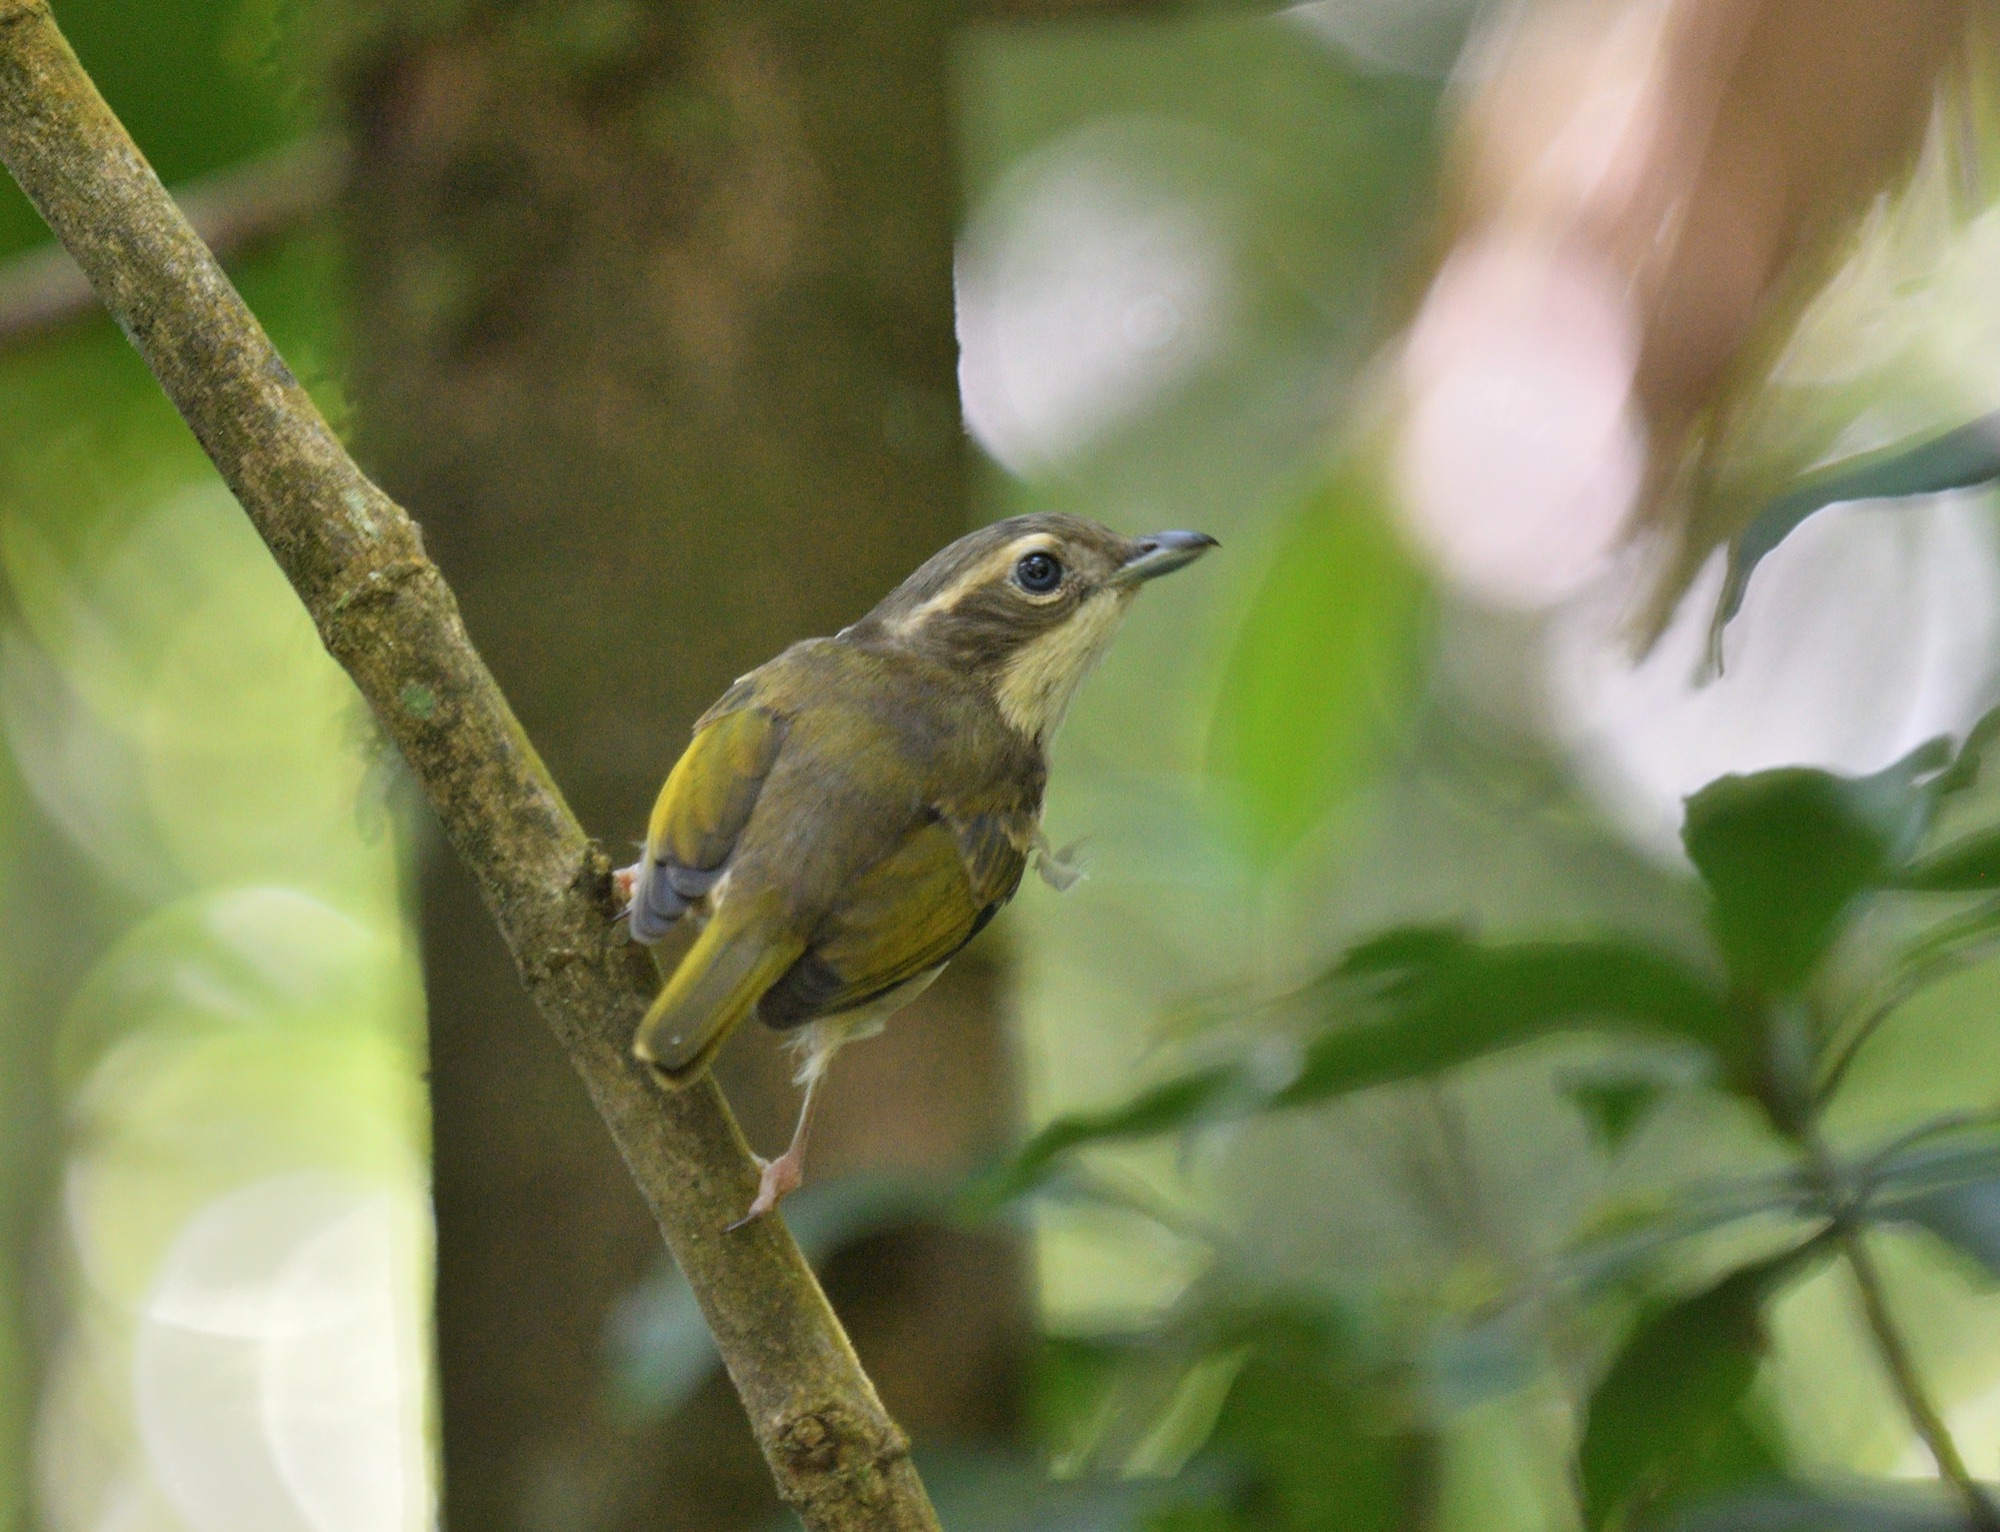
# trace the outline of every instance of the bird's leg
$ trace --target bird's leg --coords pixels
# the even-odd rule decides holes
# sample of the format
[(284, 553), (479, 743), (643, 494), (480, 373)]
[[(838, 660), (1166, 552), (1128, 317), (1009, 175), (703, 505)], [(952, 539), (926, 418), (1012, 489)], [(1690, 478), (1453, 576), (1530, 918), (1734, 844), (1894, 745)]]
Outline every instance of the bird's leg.
[(782, 1199), (802, 1184), (805, 1152), (816, 1095), (822, 1075), (816, 1072), (808, 1081), (795, 1131), (786, 1150), (775, 1160), (765, 1161), (759, 1158), (761, 1173), (758, 1194), (745, 1215), (724, 1232), (734, 1231), (773, 1211)]

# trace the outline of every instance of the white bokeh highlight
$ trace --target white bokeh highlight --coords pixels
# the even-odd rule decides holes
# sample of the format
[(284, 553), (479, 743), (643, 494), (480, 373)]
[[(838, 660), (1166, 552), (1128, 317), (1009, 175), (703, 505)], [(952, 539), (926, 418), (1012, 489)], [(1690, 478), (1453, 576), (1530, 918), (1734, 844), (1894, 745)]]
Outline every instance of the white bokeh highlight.
[(1059, 141), (1017, 167), (971, 221), (956, 259), (956, 301), (963, 414), (972, 436), (1001, 465), (1024, 478), (1059, 467), (1179, 388), (1220, 347), (1236, 300), (1224, 222), (1147, 168), (1145, 124), (1099, 124)]
[(423, 1210), (409, 1194), (316, 1172), (270, 1177), (218, 1198), (188, 1222), (165, 1258), (139, 1318), (132, 1361), (133, 1404), (141, 1447), (153, 1480), (191, 1532), (411, 1532), (431, 1524), (423, 1423), (426, 1383), (420, 1282)]
[(1502, 609), (1539, 611), (1572, 596), (1605, 571), (1633, 509), (1644, 469), (1645, 440), (1632, 390), (1639, 354), (1639, 327), (1624, 285), (1606, 263), (1580, 250), (1550, 250), (1528, 240), (1494, 236), (1454, 250), (1432, 285), (1400, 356), (1401, 425), (1393, 454), (1398, 499), (1415, 540), (1462, 595)]
[(1758, 566), (1741, 611), (1725, 634), (1724, 673), (1705, 685), (1696, 682), (1723, 570), (1720, 554), (1706, 568), (1655, 649), (1639, 665), (1631, 661), (1626, 592), (1610, 579), (1553, 618), (1546, 630), (1546, 676), (1554, 723), (1592, 792), (1643, 846), (1678, 857), (1683, 798), (1718, 776), (1794, 764), (1861, 774), (1881, 768), (1937, 734), (1961, 734), (2000, 698), (2000, 561), (1991, 496), (1971, 492), (1916, 500), (1834, 506), (1811, 518)]

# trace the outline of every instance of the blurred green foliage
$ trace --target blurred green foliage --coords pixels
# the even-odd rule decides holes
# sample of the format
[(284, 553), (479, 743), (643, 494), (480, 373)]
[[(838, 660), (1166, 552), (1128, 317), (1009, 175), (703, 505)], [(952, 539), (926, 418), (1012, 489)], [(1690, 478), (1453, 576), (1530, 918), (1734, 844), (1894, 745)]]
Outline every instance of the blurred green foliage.
[[(10, 1237), (0, 1375), (0, 1526), (207, 1527), (247, 1516), (273, 1528), (362, 1513), (378, 1526), (426, 1521), (424, 1152), (422, 997), (405, 893), (409, 847), (397, 774), (361, 704), (229, 495), (116, 327), (96, 316), (0, 352), (0, 718), (6, 746), (4, 1059), (30, 1110), (6, 1114), (23, 1134), (0, 1141)], [(282, 70), (270, 7), (228, 1), (64, 0), (59, 20), (168, 183), (226, 168), (293, 137), (305, 122), (298, 83)], [(299, 374), (339, 420), (340, 279), (330, 241), (305, 233), (255, 255), (233, 274)], [(0, 187), (0, 256), (44, 243), (47, 232), (11, 183)], [(341, 1486), (315, 1478), (335, 1437), (349, 1455)], [(340, 1356), (346, 1382), (333, 1387), (315, 1345)], [(231, 1283), (251, 1306), (216, 1320)]]
[[(328, 656), (271, 558), (120, 334), (102, 318), (0, 357), (12, 429), (0, 444), (0, 549), (8, 600), (0, 641), (0, 722), (28, 794), (15, 807), (56, 832), (42, 862), (13, 874), (18, 899), (61, 898), (90, 943), (82, 967), (49, 978), (7, 1021), (32, 1049), (40, 1091), (57, 1093), (66, 1215), (60, 1240), (42, 1235), (40, 1309), (55, 1316), (34, 1416), (38, 1525), (85, 1525), (121, 1496), (153, 1525), (204, 1525), (259, 1505), (257, 1432), (278, 1464), (328, 1450), (316, 1427), (272, 1423), (296, 1404), (277, 1391), (294, 1341), (248, 1329), (242, 1344), (278, 1348), (242, 1376), (239, 1396), (202, 1394), (208, 1331), (168, 1317), (208, 1302), (203, 1284), (271, 1280), (272, 1208), (319, 1209), (290, 1232), (294, 1260), (313, 1259), (314, 1239), (410, 1204), (423, 1188), (422, 997), (406, 903), (408, 838), (397, 828), (396, 771), (352, 686)], [(331, 250), (308, 237), (271, 251), (236, 273), (245, 293), (308, 379), (323, 383), (335, 336)], [(360, 1362), (355, 1386), (390, 1390), (365, 1408), (405, 1412), (401, 1451), (423, 1452), (424, 1365), (420, 1327), (380, 1357), (387, 1383)], [(412, 1327), (427, 1291), (423, 1240), (383, 1224), (395, 1252), (379, 1298)], [(424, 1515), (424, 1483), (391, 1464), (392, 1521), (412, 1525)], [(325, 1428), (361, 1404), (332, 1389), (317, 1401)], [(311, 1493), (258, 1513), (306, 1526)], [(9, 967), (32, 972), (52, 954), (35, 946), (13, 952)], [(20, 920), (9, 931), (33, 943), (40, 923)], [(364, 1481), (384, 1465), (356, 1460), (350, 1469)], [(36, 1373), (10, 1369), (10, 1386), (26, 1388)], [(19, 1292), (33, 1268), (16, 1266), (8, 1285)]]
[[(1983, 734), (1950, 766), (1942, 743), (1868, 779), (1789, 771), (1719, 781), (1691, 803), (1686, 864), (1635, 852), (1590, 800), (1539, 715), (1530, 633), (1433, 596), (1391, 531), (1365, 429), (1329, 440), (1325, 422), (1367, 384), (1353, 370), (1394, 318), (1434, 172), (1434, 80), (1357, 65), (1290, 18), (978, 36), (967, 52), (972, 247), (1035, 186), (1094, 158), (1233, 211), (1229, 337), (1111, 424), (994, 484), (995, 511), (1057, 505), (1135, 526), (1192, 525), (1222, 536), (1224, 554), (1135, 620), (1060, 743), (1049, 812), (1058, 840), (1086, 836), (1090, 878), (1061, 901), (1029, 892), (1009, 915), (1020, 942), (1031, 1113), (1044, 1126), (979, 1196), (1020, 1195), (1039, 1232), (1050, 1347), (1040, 1386), (1044, 1436), (1063, 1473), (1167, 1476), (1184, 1501), (1097, 1524), (1179, 1528), (1915, 1527), (1954, 1524), (1948, 1498), (1855, 1483), (1854, 1472), (1925, 1471), (1827, 1228), (1864, 1220), (1913, 1354), (1983, 1472), (1995, 1466), (1987, 1402), (2000, 1352), (1985, 1288), (1992, 1249), (1992, 914), (1995, 794), (1974, 782)], [(1984, 473), (1932, 456), (1883, 468), (1909, 493)], [(1815, 355), (1840, 357), (1868, 315), (1815, 310)], [(1905, 282), (1897, 322), (1938, 334), (1950, 311)], [(1869, 401), (1849, 388), (1814, 420), (1835, 434)]]
[[(1938, 743), (1867, 779), (1792, 768), (1721, 780), (1688, 801), (1688, 854), (1705, 881), (1714, 953), (1705, 972), (1617, 943), (1510, 942), (1474, 948), (1458, 933), (1419, 928), (1381, 935), (1351, 951), (1301, 996), (1307, 1031), (1284, 1063), (1254, 1033), (1231, 1040), (1240, 1060), (1174, 1078), (1121, 1107), (1050, 1124), (1013, 1163), (1014, 1189), (1045, 1181), (1085, 1145), (1138, 1135), (1208, 1131), (1230, 1117), (1295, 1109), (1392, 1080), (1441, 1076), (1552, 1027), (1615, 1028), (1628, 1021), (1699, 1046), (1712, 1055), (1711, 1077), (1748, 1095), (1791, 1156), (1789, 1170), (1710, 1187), (1707, 1217), (1660, 1206), (1629, 1221), (1613, 1240), (1623, 1253), (1576, 1247), (1579, 1311), (1626, 1306), (1632, 1281), (1669, 1272), (1682, 1243), (1729, 1250), (1732, 1237), (1785, 1216), (1797, 1234), (1691, 1295), (1662, 1302), (1625, 1333), (1580, 1400), (1575, 1477), (1583, 1522), (1593, 1531), (1657, 1524), (1666, 1513), (1700, 1502), (1703, 1526), (1770, 1525), (1749, 1509), (1735, 1522), (1714, 1503), (1746, 1485), (1783, 1478), (1788, 1463), (1780, 1428), (1756, 1393), (1770, 1307), (1814, 1264), (1876, 1225), (1912, 1224), (1965, 1257), (1984, 1278), (2000, 1253), (2000, 1112), (1955, 1113), (1907, 1124), (1889, 1143), (1847, 1160), (1829, 1150), (1823, 1127), (1849, 1056), (1884, 1017), (1867, 983), (1844, 999), (1826, 970), (1876, 902), (1919, 900), (1923, 919), (1867, 961), (1904, 999), (1945, 972), (1930, 956), (1993, 935), (2000, 913), (1993, 900), (1943, 910), (1912, 868), (1965, 867), (1991, 846), (1990, 830), (1926, 847), (1943, 799), (1974, 787), (1979, 760)], [(1406, 1410), (1392, 1384), (1354, 1393), (1362, 1342), (1303, 1341), (1282, 1315), (1251, 1318), (1197, 1285), (1170, 1326), (1149, 1331), (1140, 1358), (1104, 1388), (1136, 1419), (1098, 1426), (1100, 1452), (1140, 1438), (1183, 1380), (1220, 1357), (1237, 1366), (1264, 1347), (1317, 1378), (1326, 1397), (1297, 1381), (1284, 1391), (1288, 1411), (1321, 1417), (1291, 1436), (1323, 1445), (1361, 1418), (1376, 1422), (1370, 1470), (1336, 1459), (1318, 1493), (1388, 1473), (1408, 1447), (1392, 1426)], [(1264, 1488), (1216, 1524), (1252, 1528), (1429, 1524), (1427, 1516), (1384, 1523), (1346, 1506), (1332, 1519), (1287, 1481), (1313, 1468), (1294, 1454), (1263, 1458), (1218, 1424), (1259, 1410), (1255, 1371), (1238, 1371), (1214, 1416), (1207, 1450), (1238, 1458)], [(1870, 1506), (1867, 1524), (1890, 1528), (1932, 1525), (1933, 1504), (1913, 1501), (1904, 1512)], [(1532, 1290), (1496, 1293), (1482, 1306), (1489, 1319), (1539, 1299)], [(1162, 1334), (1186, 1338), (1163, 1378), (1157, 1355)], [(1870, 1315), (1886, 1363), (1905, 1343)]]
[[(1927, 1386), (2000, 1441), (1990, 1395), (2000, 1354), (2000, 1123), (1992, 1116), (2000, 861), (1985, 734), (1861, 779), (1797, 769), (1722, 780), (1689, 804), (1689, 875), (1638, 856), (1593, 814), (1491, 656), (1517, 642), (1441, 602), (1396, 539), (1364, 443), (1326, 435), (1403, 296), (1437, 168), (1438, 79), (1362, 65), (1291, 16), (973, 31), (960, 53), (969, 236), (1080, 166), (1196, 210), (1224, 268), (1214, 334), (1096, 431), (987, 486), (995, 513), (1050, 506), (1219, 534), (1227, 552), (1144, 605), (1062, 740), (1049, 816), (1056, 841), (1087, 836), (1091, 878), (1065, 899), (1031, 888), (1014, 911), (1030, 1116), (1046, 1125), (984, 1193), (1013, 1195), (1037, 1232), (1046, 1325), (1033, 1404), (1046, 1465), (986, 1443), (933, 1452), (924, 1465), (953, 1532), (1637, 1528), (1912, 1531), (1963, 1524), (1948, 1498), (1880, 1476), (1922, 1471), (1851, 1296), (1837, 1237), (1858, 1226), (1883, 1267)], [(120, 338), (97, 321), (0, 356), (0, 546), (9, 588), (0, 680), (11, 772), (0, 776), (10, 935), (0, 1071), (61, 1092), (69, 1191), (48, 1384), (31, 1398), (22, 1324), (0, 1328), (12, 1456), (0, 1461), (0, 1514), (21, 1521), (29, 1417), (39, 1409), (47, 1522), (92, 1526), (136, 1475), (134, 1526), (204, 1526), (199, 1475), (149, 1479), (135, 1356), (177, 1241), (246, 1185), (312, 1170), (407, 1193), (421, 1184), (420, 1016), (389, 762), (271, 565)], [(64, 26), (169, 181), (226, 166), (287, 136), (302, 118), (268, 7), (64, 0)], [(713, 1365), (690, 1295), (664, 1270), (633, 1295), (608, 1342), (607, 1384), (632, 1411), (672, 1410)], [(298, 238), (238, 274), (296, 369), (337, 412), (339, 274), (324, 244)], [(936, 1186), (829, 1183), (787, 1210), (816, 1253), (938, 1210)], [(1932, 444), (1808, 486), (1757, 533), (1772, 542), (1836, 494), (1930, 489), (1988, 471)], [(575, 68), (616, 53), (620, 9), (522, 13)], [(67, 972), (34, 918), (56, 890), (86, 938)], [(41, 238), (12, 189), (0, 193), (0, 254)], [(414, 1304), (420, 1252), (395, 1277)]]
[(1806, 475), (1805, 481), (1777, 496), (1757, 514), (1730, 546), (1728, 576), (1716, 609), (1714, 643), (1719, 644), (1721, 630), (1739, 610), (1756, 566), (1812, 514), (1836, 503), (1873, 499), (1896, 499), (1982, 485), (2000, 478), (2000, 416), (1986, 416), (1911, 446), (1902, 444), (1846, 458)]
[(1711, 1288), (1663, 1307), (1639, 1323), (1594, 1393), (1577, 1459), (1585, 1519), (1591, 1527), (1632, 1525), (1682, 1501), (1778, 1475), (1783, 1465), (1768, 1422), (1758, 1419), (1752, 1391), (1764, 1343), (1764, 1308), (1773, 1295), (1819, 1248), (1811, 1242), (1730, 1274)]
[[(1437, 79), (1364, 70), (1292, 17), (971, 30), (961, 47), (961, 132), (969, 213), (961, 271), (962, 329), (966, 264), (1078, 185), (1104, 187), (1110, 212), (1128, 202), (1188, 210), (1203, 235), (1180, 238), (1218, 265), (1213, 320), (1179, 288), (1172, 262), (1160, 279), (1180, 322), (1175, 344), (1131, 360), (1135, 403), (1085, 440), (989, 487), (993, 515), (1048, 508), (1086, 512), (1131, 530), (1186, 525), (1219, 536), (1225, 549), (1192, 579), (1162, 587), (1132, 619), (1058, 741), (1048, 813), (1052, 841), (1081, 843), (1086, 882), (1060, 901), (1030, 893), (1010, 910), (1026, 1012), (1024, 1068), (1031, 1117), (1080, 1103), (1084, 1082), (1127, 1074), (1145, 1041), (1132, 1024), (1197, 996), (1267, 979), (1288, 957), (1265, 915), (1305, 848), (1338, 836), (1354, 794), (1391, 760), (1419, 697), (1429, 631), (1429, 593), (1390, 531), (1379, 489), (1359, 462), (1336, 467), (1326, 422), (1396, 301), (1401, 258), (1421, 238), (1434, 145)], [(1134, 1223), (1057, 1212), (1038, 1222), (1045, 1290), (1054, 1309), (1121, 1305), (1144, 1289), (1163, 1296), (1188, 1277), (1179, 1248)], [(1029, 283), (1017, 300), (1032, 323), (1040, 302), (1062, 302), (1062, 246), (1050, 245), (1048, 290)], [(1143, 221), (1131, 234), (1135, 270), (1166, 240)]]
[(1424, 582), (1391, 532), (1383, 496), (1362, 465), (1351, 463), (1319, 485), (1297, 510), (1246, 613), (1220, 678), (1209, 744), (1210, 772), (1238, 795), (1252, 856), (1262, 866), (1281, 858), (1318, 826), (1378, 768), (1403, 701), (1412, 694), (1425, 632)]
[[(158, 173), (169, 185), (232, 166), (297, 134), (306, 124), (302, 81), (282, 56), (284, 36), (275, 28), (277, 5), (267, 0), (66, 0), (58, 6), (58, 21), (102, 93), (111, 102)], [(11, 178), (0, 179), (0, 258), (47, 242), (47, 229)]]

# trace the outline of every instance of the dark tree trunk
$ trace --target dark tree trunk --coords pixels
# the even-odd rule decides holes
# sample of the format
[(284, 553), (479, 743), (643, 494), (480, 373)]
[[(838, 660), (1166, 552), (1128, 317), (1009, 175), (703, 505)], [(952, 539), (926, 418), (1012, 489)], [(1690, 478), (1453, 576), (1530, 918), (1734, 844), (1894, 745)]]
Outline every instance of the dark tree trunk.
[[(344, 87), (357, 158), (346, 222), (357, 281), (358, 430), (371, 465), (420, 519), (478, 642), (586, 822), (618, 850), (641, 832), (651, 798), (698, 712), (734, 677), (797, 637), (838, 629), (968, 522), (967, 466), (957, 410), (951, 299), (952, 167), (946, 10), (906, 0), (651, 5), (576, 2), (452, 7), (437, 28), (371, 30), (347, 52)], [(757, 1526), (772, 1498), (733, 1402), (717, 1386), (670, 1424), (621, 1421), (605, 1396), (602, 1349), (607, 1310), (645, 1275), (660, 1243), (575, 1080), (524, 1002), (469, 885), (439, 856), (424, 881), (439, 1249), (438, 1317), (448, 1518), (459, 1529)], [(840, 1263), (834, 1290), (888, 1404), (920, 1442), (1009, 1428), (1023, 1288), (1016, 1257), (984, 1240), (930, 1230), (884, 1238)], [(836, 1069), (811, 1171), (961, 1164), (1000, 1136), (1010, 1109), (991, 970), (973, 961)], [(755, 1142), (781, 1146), (795, 1101), (769, 1037), (732, 1043), (721, 1072)]]

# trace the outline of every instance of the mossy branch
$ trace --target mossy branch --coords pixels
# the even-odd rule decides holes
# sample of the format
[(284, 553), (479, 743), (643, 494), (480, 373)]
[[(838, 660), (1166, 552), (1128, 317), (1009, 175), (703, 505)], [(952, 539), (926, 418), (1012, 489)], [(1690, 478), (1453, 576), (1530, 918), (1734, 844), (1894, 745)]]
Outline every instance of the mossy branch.
[[(224, 258), (299, 224), (329, 206), (344, 174), (341, 151), (332, 140), (316, 136), (301, 139), (219, 172), (179, 186), (172, 194), (192, 226), (217, 257)], [(0, 265), (0, 347), (89, 313), (98, 300), (86, 278), (60, 244), (33, 249)]]
[(608, 859), (585, 835), (464, 631), (452, 592), (425, 553), (416, 523), (357, 468), (82, 69), (42, 0), (0, 0), (0, 155), (148, 364), (267, 543), (336, 658), (369, 701), (476, 880), (530, 993), (579, 1073), (699, 1300), (781, 1493), (812, 1532), (935, 1532), (937, 1523), (899, 1428), (886, 1413), (796, 1244), (777, 1218), (723, 1235), (756, 1190), (756, 1169), (727, 1105), (710, 1081), (667, 1096), (631, 1057), (629, 1044), (653, 975), (609, 925)]

